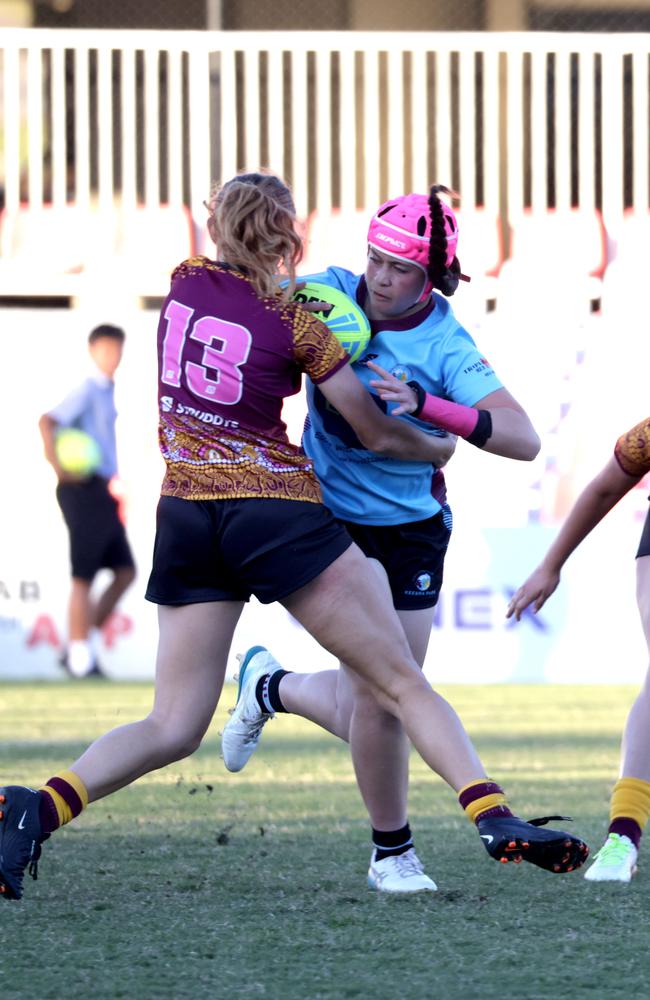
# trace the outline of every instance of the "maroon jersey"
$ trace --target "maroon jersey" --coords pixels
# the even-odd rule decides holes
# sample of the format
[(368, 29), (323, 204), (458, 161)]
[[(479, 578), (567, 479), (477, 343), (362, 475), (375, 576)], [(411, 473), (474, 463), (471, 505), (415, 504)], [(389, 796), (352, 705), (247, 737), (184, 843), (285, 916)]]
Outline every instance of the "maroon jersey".
[(282, 416), (282, 399), (299, 391), (303, 371), (316, 383), (326, 381), (350, 359), (326, 325), (294, 303), (272, 298), (260, 298), (244, 274), (199, 256), (184, 262), (173, 272), (170, 292), (162, 307), (158, 331), (159, 387), (159, 443), (167, 468), (161, 493), (188, 499), (228, 499), (248, 497), (265, 497), (321, 502), (321, 492), (311, 463), (300, 447), (289, 442)]
[(650, 418), (646, 418), (618, 438), (615, 448), (615, 456), (623, 471), (634, 477), (641, 477), (650, 471)]

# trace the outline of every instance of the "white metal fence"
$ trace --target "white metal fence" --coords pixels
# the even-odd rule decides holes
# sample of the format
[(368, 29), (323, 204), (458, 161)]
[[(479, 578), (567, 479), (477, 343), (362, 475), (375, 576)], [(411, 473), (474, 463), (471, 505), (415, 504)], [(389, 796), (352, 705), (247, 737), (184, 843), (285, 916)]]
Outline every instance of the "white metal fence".
[(3, 185), (6, 215), (25, 205), (93, 205), (111, 212), (117, 204), (127, 215), (134, 206), (186, 206), (201, 233), (204, 214), (202, 203), (211, 185), (243, 168), (270, 167), (291, 180), (299, 215), (369, 208), (398, 191), (424, 189), (435, 179), (459, 190), (463, 210), (479, 205), (508, 221), (525, 208), (544, 212), (548, 207), (602, 209), (606, 220), (618, 218), (627, 206), (646, 214), (649, 200), (648, 87), (650, 36), (642, 34), (263, 32), (185, 32), (4, 30), (0, 44)]

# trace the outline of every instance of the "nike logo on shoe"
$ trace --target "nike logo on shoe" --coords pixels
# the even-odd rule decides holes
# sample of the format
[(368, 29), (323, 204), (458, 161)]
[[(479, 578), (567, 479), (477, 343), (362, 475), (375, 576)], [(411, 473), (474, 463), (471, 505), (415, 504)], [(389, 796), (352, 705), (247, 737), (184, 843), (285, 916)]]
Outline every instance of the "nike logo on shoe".
[(481, 839), (485, 839), (490, 845), (493, 842), (494, 838), (492, 835), (480, 835)]
[(18, 829), (23, 831), (24, 827), (24, 822), (27, 814), (27, 810), (25, 810), (18, 824)]

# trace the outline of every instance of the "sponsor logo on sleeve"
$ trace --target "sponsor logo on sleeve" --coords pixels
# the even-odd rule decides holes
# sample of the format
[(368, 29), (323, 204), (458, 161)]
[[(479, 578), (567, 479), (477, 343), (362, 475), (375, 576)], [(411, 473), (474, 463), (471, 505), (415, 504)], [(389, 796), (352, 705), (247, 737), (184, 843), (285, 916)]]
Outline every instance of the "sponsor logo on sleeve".
[(492, 371), (492, 366), (488, 360), (483, 357), (469, 366), (463, 369), (463, 374), (480, 374), (486, 371)]

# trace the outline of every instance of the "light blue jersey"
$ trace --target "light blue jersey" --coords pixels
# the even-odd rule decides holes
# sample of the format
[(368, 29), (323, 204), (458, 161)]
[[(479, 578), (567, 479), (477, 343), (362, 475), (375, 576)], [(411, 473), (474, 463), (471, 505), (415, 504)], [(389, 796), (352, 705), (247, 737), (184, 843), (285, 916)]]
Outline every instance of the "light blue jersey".
[[(324, 396), (312, 383), (307, 382), (308, 414), (302, 444), (312, 459), (321, 484), (325, 504), (341, 519), (369, 525), (392, 525), (425, 519), (436, 514), (442, 507), (432, 494), (432, 465), (427, 462), (397, 460), (376, 455), (362, 446), (351, 427), (327, 402)], [(432, 304), (415, 315), (393, 321), (372, 322), (374, 334), (366, 352), (352, 367), (365, 386), (376, 376), (363, 363), (371, 359), (403, 381), (417, 380), (428, 393), (472, 407), (487, 395), (503, 387), (487, 360), (482, 356), (468, 332), (458, 323), (447, 300), (434, 292)], [(362, 277), (340, 268), (332, 267), (323, 273), (306, 278), (339, 288), (355, 300)], [(439, 435), (445, 433), (429, 424), (406, 415), (398, 418), (410, 421), (426, 432)], [(374, 400), (385, 412), (388, 406), (373, 394)]]

